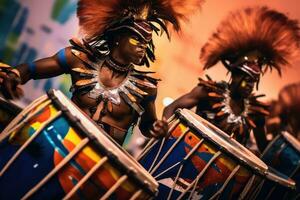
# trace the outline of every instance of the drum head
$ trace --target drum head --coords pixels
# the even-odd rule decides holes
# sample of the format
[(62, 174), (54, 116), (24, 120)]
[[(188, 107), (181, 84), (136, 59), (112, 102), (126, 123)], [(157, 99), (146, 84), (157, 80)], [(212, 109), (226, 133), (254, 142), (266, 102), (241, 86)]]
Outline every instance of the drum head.
[(225, 151), (225, 152), (256, 171), (257, 172), (264, 175), (268, 168), (266, 164), (246, 148), (239, 143), (224, 132), (206, 120), (192, 112), (186, 109), (178, 109), (176, 112), (180, 119), (184, 121), (193, 129), (204, 138), (217, 145), (221, 151)]
[(116, 158), (128, 169), (133, 170), (136, 178), (142, 183), (144, 183), (150, 187), (148, 189), (155, 193), (157, 192), (158, 184), (154, 178), (127, 152), (118, 144), (107, 134), (101, 129), (91, 120), (74, 104), (61, 92), (56, 90), (51, 90), (47, 95), (54, 101), (56, 101), (56, 106), (59, 106), (63, 110), (67, 109), (71, 113), (73, 117), (79, 119), (80, 122), (86, 130), (85, 134), (89, 137), (98, 145), (104, 147), (108, 154), (113, 154), (115, 158)]
[(300, 151), (300, 143), (296, 138), (286, 131), (282, 131), (284, 132), (281, 132), (282, 136), (295, 148), (299, 153)]
[(266, 178), (283, 186), (288, 188), (295, 189), (296, 185), (296, 184), (292, 179), (285, 175), (277, 171), (276, 170), (269, 167), (269, 169), (266, 174)]

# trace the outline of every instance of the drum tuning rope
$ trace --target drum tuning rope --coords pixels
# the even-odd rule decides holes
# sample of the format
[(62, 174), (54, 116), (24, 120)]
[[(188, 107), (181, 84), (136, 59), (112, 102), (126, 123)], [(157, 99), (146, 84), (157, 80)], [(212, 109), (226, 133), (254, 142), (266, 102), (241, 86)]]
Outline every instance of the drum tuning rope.
[(191, 157), (200, 146), (204, 140), (203, 138), (200, 142), (199, 140), (199, 144), (198, 142), (196, 146), (195, 144), (195, 148), (194, 146), (193, 149), (184, 157), (182, 161), (178, 162), (172, 166), (163, 171), (154, 177), (156, 179), (157, 179), (162, 175), (174, 168), (179, 165), (179, 164), (184, 165), (184, 164), (189, 158), (190, 157)]
[(0, 135), (0, 141), (1, 143), (2, 139), (1, 135), (3, 135), (7, 134), (8, 131), (19, 122), (25, 118), (26, 116), (36, 105), (41, 103), (42, 102), (47, 100), (48, 99), (46, 95), (42, 97), (33, 101), (33, 102), (17, 115), (7, 126), (2, 132)]
[(133, 196), (129, 199), (131, 200), (135, 200), (142, 194), (142, 190), (141, 189), (139, 190), (133, 194)]
[(276, 189), (277, 185), (274, 185), (270, 191), (265, 199), (266, 200), (268, 200), (271, 196), (274, 190)]
[[(166, 153), (161, 159), (158, 163), (153, 169), (154, 170), (149, 169), (150, 174), (152, 175), (160, 166), (173, 150), (177, 145), (185, 136), (185, 135), (191, 130), (187, 127), (185, 131), (182, 134), (169, 149)], [(155, 163), (158, 157), (158, 155), (155, 161), (154, 161), (152, 165)], [(161, 147), (160, 150), (158, 153), (159, 155), (161, 152)]]
[(246, 196), (253, 183), (253, 182), (256, 177), (256, 175), (252, 175), (250, 179), (248, 181), (246, 185), (240, 195), (238, 200), (242, 200), (245, 199)]
[[(209, 200), (213, 200), (218, 198), (218, 200), (221, 194), (224, 190), (230, 181), (233, 177), (238, 171), (240, 169), (240, 165), (237, 165), (230, 174), (227, 178), (223, 185), (222, 186)], [(191, 197), (192, 195), (194, 192), (194, 190), (191, 194)]]
[(128, 177), (127, 175), (123, 175), (108, 191), (98, 200), (104, 200), (108, 199), (111, 195), (111, 194), (115, 192), (117, 188), (121, 186), (127, 179)]
[(28, 199), (36, 192), (46, 183), (61, 169), (74, 157), (84, 148), (89, 141), (89, 139), (87, 138), (85, 138), (61, 161), (59, 163), (48, 175), (37, 184), (28, 192), (23, 196), (21, 200), (25, 200)]
[(261, 190), (263, 185), (264, 185), (265, 179), (261, 181), (259, 185), (258, 185), (254, 191), (253, 193), (252, 191), (252, 195), (248, 198), (251, 199), (256, 199), (258, 195)]
[(149, 170), (148, 170), (151, 175), (152, 175), (151, 171), (155, 164), (160, 154), (166, 140), (166, 138), (163, 138), (162, 140), (158, 151), (157, 154), (154, 159), (151, 166), (150, 166)]
[(5, 129), (0, 136), (0, 143), (4, 140), (10, 135), (14, 132), (18, 130), (24, 126), (30, 119), (41, 111), (46, 107), (51, 104), (51, 103), (50, 99), (49, 101), (45, 102), (40, 108), (36, 110), (25, 118), (22, 122), (15, 126), (13, 129), (9, 130), (8, 129), (7, 133)]
[[(53, 117), (49, 119), (40, 127), (33, 133), (30, 137), (18, 150), (14, 155), (6, 164), (3, 168), (0, 173), (0, 178), (5, 172), (17, 158), (30, 143), (44, 130), (47, 126), (58, 118), (62, 113), (61, 111), (58, 111)], [(12, 132), (15, 131), (14, 129)]]
[[(219, 151), (214, 154), (214, 155), (205, 166), (203, 169), (196, 178), (181, 194), (177, 199), (178, 200), (182, 199), (191, 188), (192, 190), (192, 187), (196, 187), (197, 186), (199, 181), (204, 174), (208, 168), (214, 161), (216, 159), (221, 155), (221, 151)], [(194, 188), (193, 189), (194, 191)]]
[[(159, 142), (160, 141), (155, 138), (152, 138), (147, 144), (143, 150), (142, 151), (137, 158), (138, 161), (144, 157), (145, 155), (146, 154), (147, 154), (149, 150)], [(168, 133), (172, 132), (176, 126), (180, 123), (179, 119), (174, 122), (171, 122), (175, 119), (175, 115), (172, 115), (168, 120), (168, 124), (172, 124), (168, 131)]]
[(158, 143), (159, 139), (158, 141), (156, 138), (151, 138), (151, 139), (144, 148), (137, 158), (137, 162), (138, 161), (143, 158), (146, 153), (154, 146)]
[[(172, 196), (174, 190), (177, 182), (181, 173), (182, 170), (184, 166), (185, 161), (189, 159), (198, 149), (201, 145), (203, 143), (204, 139), (202, 138), (185, 157), (181, 163), (181, 165), (176, 175), (176, 177), (174, 181), (174, 183), (171, 190), (170, 191), (167, 199), (170, 200)], [(161, 175), (166, 172), (167, 172), (166, 170), (162, 173), (161, 173), (157, 176), (155, 178)], [(178, 164), (174, 164), (172, 168), (176, 165)]]
[(80, 187), (84, 185), (95, 172), (107, 161), (108, 161), (108, 157), (103, 157), (102, 159), (97, 162), (99, 163), (96, 163), (86, 175), (75, 185), (72, 189), (63, 199), (64, 200), (70, 199), (76, 192)]

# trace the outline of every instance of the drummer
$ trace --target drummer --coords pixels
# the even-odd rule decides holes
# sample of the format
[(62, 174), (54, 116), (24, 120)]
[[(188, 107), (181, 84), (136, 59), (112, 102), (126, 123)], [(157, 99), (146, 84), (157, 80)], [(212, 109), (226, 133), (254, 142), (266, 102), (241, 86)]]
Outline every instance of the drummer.
[(169, 118), (177, 108), (191, 108), (196, 106), (196, 113), (211, 122), (243, 144), (245, 145), (249, 140), (250, 131), (253, 130), (257, 145), (261, 152), (266, 146), (267, 142), (265, 135), (265, 116), (269, 114), (267, 105), (258, 99), (261, 95), (255, 95), (253, 92), (255, 85), (258, 90), (260, 78), (267, 68), (276, 68), (280, 75), (281, 68), (289, 62), (292, 57), (293, 53), (299, 50), (300, 33), (297, 21), (290, 19), (284, 14), (266, 7), (253, 7), (231, 13), (220, 25), (217, 30), (203, 47), (201, 51), (201, 59), (204, 63), (204, 69), (208, 69), (212, 67), (220, 60), (224, 66), (231, 73), (231, 78), (229, 82), (223, 81), (219, 82), (213, 81), (209, 76), (207, 80), (199, 79), (198, 85), (189, 92), (176, 100), (164, 109), (163, 116)]
[(300, 116), (300, 104), (299, 106), (300, 98), (300, 82), (287, 85), (279, 92), (279, 96), (277, 101), (273, 101), (270, 110), (270, 115), (267, 119), (267, 127), (268, 133), (272, 133), (274, 136), (283, 131), (287, 131), (300, 141), (300, 124), (299, 120)]
[[(63, 49), (53, 56), (39, 60), (29, 64), (22, 64), (13, 69), (1, 64), (0, 76), (5, 96), (9, 98), (20, 98), (23, 93), (19, 85), (24, 84), (31, 79), (38, 79), (54, 77), (66, 73), (71, 75), (73, 85), (71, 89), (73, 102), (78, 106), (100, 126), (106, 130), (118, 143), (122, 144), (129, 128), (140, 120), (139, 128), (145, 136), (160, 138), (166, 134), (168, 126), (166, 120), (158, 120), (155, 111), (155, 101), (157, 93), (157, 84), (158, 80), (150, 76), (153, 72), (144, 72), (136, 70), (134, 65), (149, 65), (149, 61), (155, 61), (154, 48), (152, 37), (153, 29), (158, 35), (160, 30), (168, 33), (166, 23), (171, 23), (176, 30), (180, 30), (180, 19), (186, 15), (180, 12), (174, 12), (175, 7), (171, 1), (166, 1), (154, 4), (149, 1), (115, 1), (79, 0), (77, 12), (82, 39), (71, 39), (71, 46)], [(153, 21), (160, 22), (154, 25)]]

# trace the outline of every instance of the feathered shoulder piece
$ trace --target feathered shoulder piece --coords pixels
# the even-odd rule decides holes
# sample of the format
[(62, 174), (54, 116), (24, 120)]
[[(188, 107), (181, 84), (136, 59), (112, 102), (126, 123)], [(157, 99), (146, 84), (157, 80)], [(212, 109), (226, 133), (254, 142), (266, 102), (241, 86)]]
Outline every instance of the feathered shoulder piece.
[(203, 78), (198, 78), (198, 86), (205, 88), (205, 90), (209, 92), (213, 92), (222, 95), (224, 93), (227, 88), (227, 83), (224, 81), (219, 82), (212, 80), (210, 76), (206, 75), (206, 79), (208, 80), (201, 79)]
[(202, 49), (200, 58), (204, 63), (204, 69), (208, 69), (214, 65), (219, 61), (228, 61), (233, 62), (244, 54), (251, 51), (258, 51), (263, 57), (263, 64), (268, 68), (276, 68), (280, 74), (281, 68), (285, 65), (289, 64), (290, 59), (299, 52), (300, 42), (300, 35), (298, 21), (290, 19), (284, 14), (266, 7), (252, 7), (230, 13), (228, 17), (223, 21), (219, 25), (216, 32), (212, 35)]
[[(152, 28), (155, 32), (164, 31), (168, 33), (167, 26), (168, 22), (172, 24), (174, 29), (178, 31), (180, 30), (180, 22), (200, 7), (204, 0), (184, 0), (186, 1), (178, 0), (79, 0), (78, 2), (77, 15), (79, 19), (80, 30), (86, 40), (94, 38), (99, 35), (103, 34), (107, 30), (115, 26), (118, 26), (127, 20), (145, 20), (151, 23)], [(159, 24), (161, 28), (157, 28), (153, 22)]]

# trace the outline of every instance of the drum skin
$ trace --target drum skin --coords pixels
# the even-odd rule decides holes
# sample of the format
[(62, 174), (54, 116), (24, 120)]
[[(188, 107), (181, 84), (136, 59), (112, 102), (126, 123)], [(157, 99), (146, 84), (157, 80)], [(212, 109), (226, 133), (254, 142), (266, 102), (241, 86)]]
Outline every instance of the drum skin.
[[(221, 154), (208, 169), (197, 185), (197, 195), (203, 199), (208, 199), (220, 189), (229, 175), (238, 164), (238, 163), (228, 156)], [(204, 168), (208, 162), (218, 150), (211, 143), (203, 142), (203, 143), (192, 157), (188, 160), (186, 162), (180, 177), (186, 182), (191, 183)], [(154, 177), (167, 168), (183, 160), (183, 159), (189, 152), (202, 138), (197, 134), (192, 131), (189, 131), (173, 152), (157, 170), (153, 174)], [(228, 185), (222, 194), (221, 199), (235, 199), (241, 192), (252, 174), (248, 169), (241, 167), (231, 180), (229, 181)], [(171, 188), (173, 184), (165, 185), (165, 181), (172, 179), (175, 179), (178, 168), (178, 167), (155, 179), (160, 183), (159, 190), (159, 194), (158, 199), (166, 199)], [(167, 141), (162, 150), (161, 155), (158, 159), (159, 160), (176, 140), (185, 130), (187, 128), (184, 124), (180, 123), (172, 132), (170, 137)], [(153, 147), (149, 153), (140, 161), (145, 168), (149, 169), (157, 153), (160, 143)], [(176, 186), (178, 191), (171, 197), (174, 199), (180, 195), (180, 186)], [(184, 190), (184, 186), (182, 186)]]
[[(51, 104), (45, 107), (35, 115), (19, 130), (13, 133), (4, 141), (0, 143), (0, 171), (7, 162), (35, 131), (42, 128), (42, 132), (37, 136), (29, 146), (25, 149), (8, 169), (0, 178), (0, 199), (20, 199), (32, 188), (56, 167), (86, 136), (79, 130), (73, 127), (65, 116), (61, 115), (47, 126), (43, 128), (44, 123), (58, 113), (58, 108)], [(33, 194), (32, 199), (62, 199), (87, 173), (93, 166), (105, 156), (106, 152), (101, 152), (94, 143), (89, 142), (82, 150), (55, 175), (39, 190)], [(105, 164), (94, 173), (90, 179), (72, 196), (72, 199), (98, 199), (116, 183), (124, 173), (124, 169), (121, 173), (119, 166), (112, 162), (105, 162)], [(110, 199), (129, 199), (140, 187), (137, 182), (127, 179), (110, 197)], [(140, 195), (138, 199), (147, 199), (152, 196), (145, 192)], [(28, 114), (32, 113), (48, 101), (44, 101), (33, 108)]]
[[(264, 152), (262, 156), (262, 160), (268, 165), (280, 172), (291, 178), (296, 182), (296, 186), (297, 188), (295, 193), (300, 195), (300, 153), (299, 149), (300, 147), (299, 142), (294, 142), (292, 143), (288, 140), (293, 138), (296, 140), (292, 135), (286, 132), (283, 133), (278, 135), (268, 146)], [(287, 136), (289, 137), (284, 137)]]

